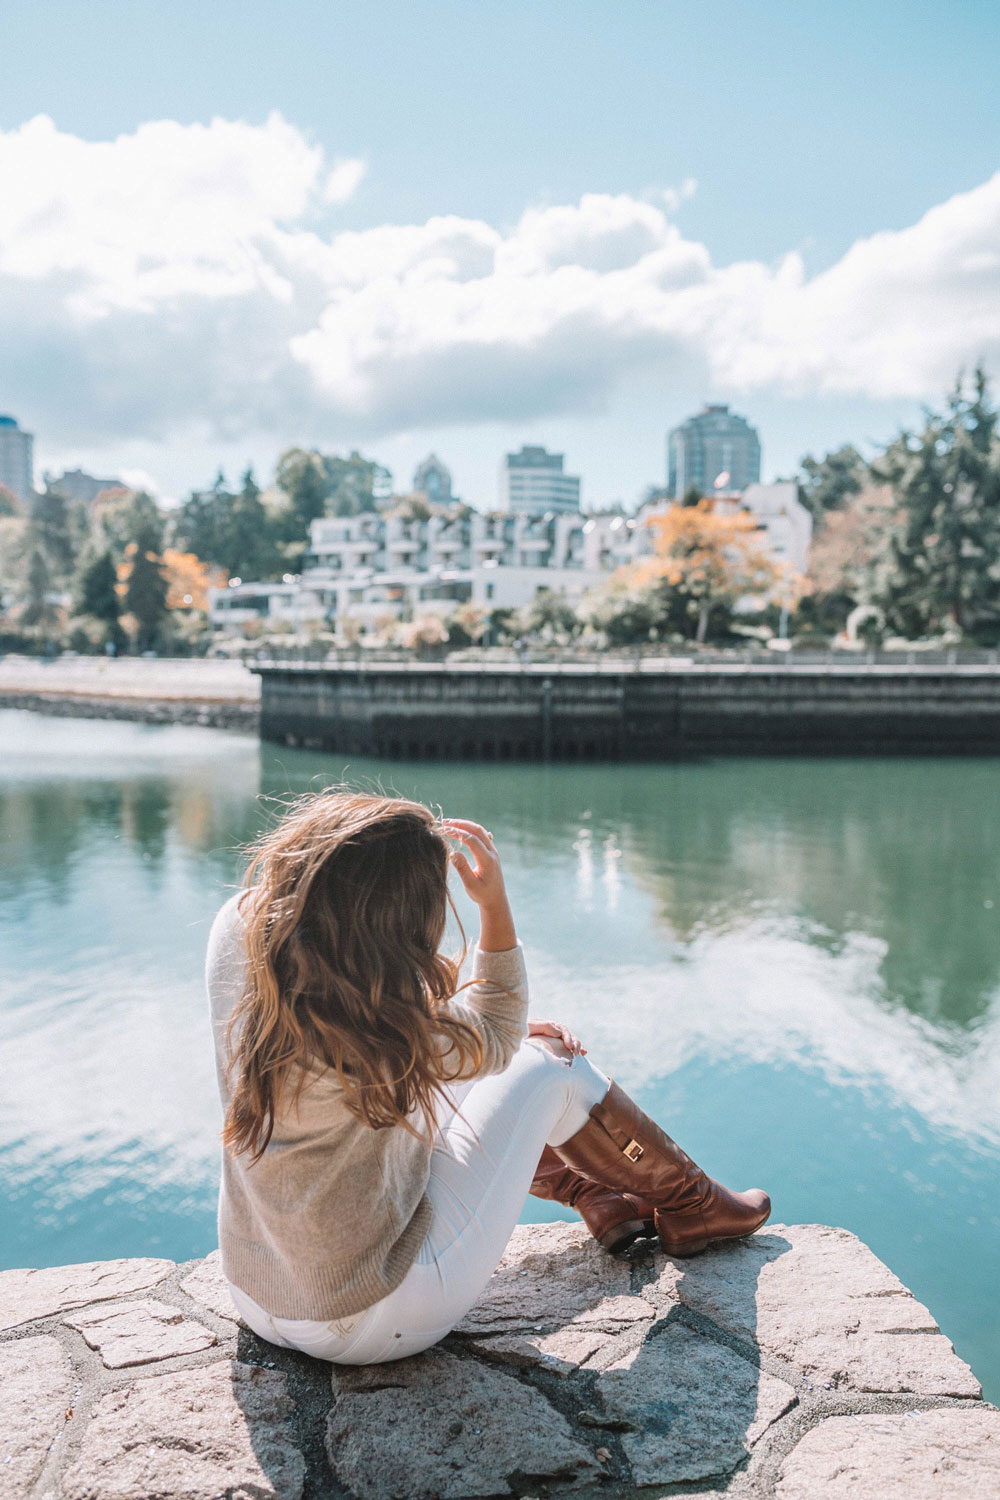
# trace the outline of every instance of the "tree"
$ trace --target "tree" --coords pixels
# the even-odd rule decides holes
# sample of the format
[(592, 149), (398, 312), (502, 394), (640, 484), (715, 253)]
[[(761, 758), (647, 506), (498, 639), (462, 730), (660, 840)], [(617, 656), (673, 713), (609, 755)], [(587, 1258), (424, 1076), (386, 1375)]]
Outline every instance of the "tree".
[(255, 480), (252, 468), (248, 467), (242, 478), (240, 492), (232, 497), (228, 529), (222, 555), (208, 560), (218, 562), (229, 574), (248, 579), (264, 579), (281, 570), (282, 561), (272, 534), (271, 518), (261, 499), (261, 491)]
[(172, 544), (178, 550), (192, 553), (211, 563), (219, 563), (224, 546), (223, 507), (219, 490), (215, 488), (207, 491), (193, 491), (176, 513), (171, 531)]
[(21, 517), (24, 513), (24, 507), (16, 494), (6, 486), (0, 483), (0, 517)]
[(76, 582), (75, 613), (89, 615), (110, 625), (117, 625), (120, 612), (120, 600), (117, 588), (117, 570), (110, 548), (98, 553), (92, 553), (85, 558)]
[(763, 549), (757, 524), (749, 513), (741, 511), (731, 514), (717, 513), (711, 500), (701, 500), (697, 506), (672, 506), (665, 512), (650, 518), (654, 549), (654, 555), (635, 566), (632, 577), (639, 589), (668, 590), (681, 606), (686, 632), (702, 643), (706, 639), (713, 612), (731, 609), (743, 596), (767, 593), (778, 580), (778, 570)]
[(22, 617), (23, 623), (28, 626), (36, 626), (50, 624), (56, 615), (48, 596), (51, 588), (51, 576), (44, 554), (39, 546), (34, 546), (29, 556), (27, 570), (27, 601)]
[(819, 525), (811, 545), (803, 595), (797, 614), (799, 624), (829, 631), (842, 630), (851, 611), (859, 605), (870, 603), (878, 590), (877, 575), (886, 537), (893, 525), (894, 501), (890, 486), (869, 483), (847, 499), (841, 508), (828, 511)]
[(859, 492), (868, 479), (868, 467), (856, 448), (848, 444), (818, 460), (807, 454), (801, 461), (801, 469), (804, 476), (799, 485), (802, 501), (811, 511), (816, 522), (820, 522), (828, 512), (842, 509), (851, 497)]
[(315, 451), (293, 448), (280, 455), (276, 470), (276, 482), (288, 499), (284, 541), (301, 542), (307, 539), (311, 522), (324, 515), (330, 485), (323, 458)]
[(234, 494), (227, 489), (221, 472), (210, 490), (193, 493), (178, 511), (171, 535), (173, 547), (179, 552), (193, 554), (201, 560), (224, 570), (226, 575), (249, 579), (267, 579), (285, 570), (287, 565), (277, 546), (272, 518), (264, 504), (252, 470), (249, 466), (242, 478), (240, 491)]
[(984, 631), (995, 639), (1000, 633), (1000, 446), (997, 411), (990, 401), (985, 373), (977, 369), (968, 392), (960, 379), (943, 414), (930, 413), (920, 435), (901, 434), (874, 467), (890, 484), (894, 502), (893, 524), (888, 528), (872, 570), (871, 598), (884, 612), (889, 627), (910, 639), (952, 627), (961, 632)]
[(377, 500), (388, 495), (391, 485), (391, 472), (375, 461), (363, 458), (356, 449), (346, 459), (335, 456), (325, 456), (322, 461), (328, 484), (328, 496), (325, 513), (332, 516), (350, 516), (375, 510)]
[(613, 578), (604, 587), (596, 590), (587, 602), (585, 618), (588, 625), (601, 632), (611, 647), (636, 644), (658, 638), (663, 621), (652, 590), (629, 587), (624, 581)]
[(136, 647), (140, 652), (154, 647), (158, 640), (166, 617), (168, 584), (157, 548), (157, 534), (152, 528), (141, 531), (136, 541), (128, 546), (124, 568), (126, 586), (124, 600), (126, 611), (133, 616), (136, 623)]
[(29, 531), (32, 544), (42, 553), (52, 578), (66, 578), (72, 570), (76, 551), (70, 511), (66, 498), (57, 490), (47, 487), (44, 492), (34, 497), (29, 510)]
[(449, 639), (452, 644), (459, 645), (469, 644), (476, 645), (483, 639), (488, 627), (488, 612), (480, 605), (468, 601), (459, 605), (452, 614), (450, 621)]
[(166, 548), (162, 556), (163, 575), (166, 585), (165, 603), (167, 610), (196, 611), (207, 613), (209, 601), (208, 595), (210, 587), (225, 587), (228, 575), (219, 569), (215, 569), (194, 554)]
[(545, 588), (538, 590), (531, 602), (518, 611), (518, 624), (523, 635), (534, 637), (544, 644), (566, 644), (580, 633), (582, 622), (567, 598), (561, 593)]
[(164, 542), (164, 517), (149, 493), (121, 488), (104, 492), (94, 503), (92, 510), (99, 545), (109, 547), (118, 562), (123, 559), (129, 547), (136, 545), (141, 535), (150, 549), (159, 554)]

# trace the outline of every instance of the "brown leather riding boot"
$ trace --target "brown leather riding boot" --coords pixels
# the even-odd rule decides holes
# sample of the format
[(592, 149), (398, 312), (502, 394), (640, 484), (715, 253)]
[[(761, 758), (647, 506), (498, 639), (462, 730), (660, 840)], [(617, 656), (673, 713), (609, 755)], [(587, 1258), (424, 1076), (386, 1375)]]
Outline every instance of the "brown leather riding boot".
[(589, 1122), (569, 1140), (558, 1147), (555, 1154), (574, 1171), (619, 1194), (641, 1194), (655, 1209), (655, 1226), (664, 1250), (672, 1256), (691, 1256), (703, 1250), (710, 1241), (748, 1236), (766, 1222), (770, 1212), (770, 1199), (759, 1189), (735, 1194), (707, 1176), (613, 1081), (606, 1098), (591, 1110)]
[(619, 1194), (580, 1175), (567, 1166), (550, 1146), (545, 1146), (529, 1191), (532, 1195), (573, 1208), (580, 1214), (591, 1233), (609, 1252), (614, 1253), (624, 1250), (640, 1237), (655, 1233), (653, 1207), (633, 1194)]

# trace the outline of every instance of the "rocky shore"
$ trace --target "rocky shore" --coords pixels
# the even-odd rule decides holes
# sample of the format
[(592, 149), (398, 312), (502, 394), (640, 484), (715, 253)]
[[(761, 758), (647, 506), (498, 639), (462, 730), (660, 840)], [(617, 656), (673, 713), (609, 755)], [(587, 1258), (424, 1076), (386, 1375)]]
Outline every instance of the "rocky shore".
[(127, 720), (160, 724), (191, 724), (256, 733), (259, 722), (260, 680), (241, 663), (224, 660), (128, 658), (62, 657), (49, 661), (37, 658), (10, 656), (0, 659), (0, 708), (17, 708), (61, 716)]
[(1000, 1411), (982, 1401), (980, 1385), (926, 1310), (867, 1247), (846, 1231), (819, 1226), (771, 1226), (748, 1241), (679, 1263), (642, 1248), (631, 1260), (609, 1258), (578, 1225), (520, 1226), (482, 1299), (448, 1340), (422, 1356), (377, 1366), (339, 1369), (262, 1342), (237, 1320), (214, 1255), (183, 1266), (153, 1258), (0, 1273), (0, 1492), (9, 1500), (456, 1500), (490, 1496), (727, 1497), (731, 1500), (966, 1500), (1000, 1494)]

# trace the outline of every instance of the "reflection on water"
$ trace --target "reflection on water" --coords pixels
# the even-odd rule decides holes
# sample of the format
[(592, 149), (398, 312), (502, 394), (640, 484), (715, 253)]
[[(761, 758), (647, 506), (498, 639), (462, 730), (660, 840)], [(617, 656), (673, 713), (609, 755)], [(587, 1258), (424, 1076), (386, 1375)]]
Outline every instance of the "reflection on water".
[[(218, 1122), (201, 975), (207, 925), (240, 868), (239, 848), (271, 818), (275, 800), (349, 775), (485, 820), (502, 848), (532, 978), (535, 1011), (573, 1024), (595, 1056), (719, 1176), (771, 1189), (779, 1219), (844, 1223), (861, 1234), (930, 1305), (995, 1395), (1000, 1393), (1000, 1361), (994, 1348), (1000, 1142), (1000, 865), (996, 762), (737, 761), (662, 767), (383, 765), (286, 750), (208, 731), (52, 719), (0, 712), (0, 940), (5, 958), (0, 1026), (0, 1173), (8, 1202), (0, 1264), (42, 1264), (126, 1253), (200, 1254), (212, 1244)], [(527, 1217), (560, 1213), (551, 1205), (529, 1202)]]

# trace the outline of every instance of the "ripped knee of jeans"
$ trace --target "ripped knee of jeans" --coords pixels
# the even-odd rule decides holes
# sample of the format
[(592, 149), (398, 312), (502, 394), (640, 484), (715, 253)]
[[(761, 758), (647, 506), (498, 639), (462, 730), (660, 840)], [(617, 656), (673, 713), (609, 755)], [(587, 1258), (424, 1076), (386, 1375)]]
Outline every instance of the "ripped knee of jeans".
[(568, 1065), (572, 1064), (574, 1055), (565, 1045), (560, 1038), (540, 1035), (534, 1035), (525, 1039), (531, 1044), (550, 1053), (555, 1059)]

